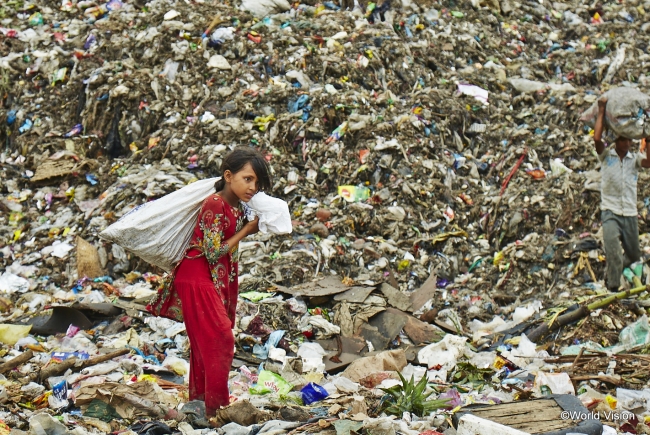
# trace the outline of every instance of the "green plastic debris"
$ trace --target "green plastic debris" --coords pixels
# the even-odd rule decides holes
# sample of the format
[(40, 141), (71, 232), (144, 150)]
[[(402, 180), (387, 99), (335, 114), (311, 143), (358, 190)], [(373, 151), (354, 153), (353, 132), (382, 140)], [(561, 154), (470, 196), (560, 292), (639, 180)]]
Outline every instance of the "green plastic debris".
[(271, 393), (276, 393), (280, 396), (286, 396), (293, 389), (293, 385), (289, 383), (280, 376), (272, 372), (266, 370), (262, 370), (258, 378), (257, 384), (249, 389), (250, 394), (263, 395)]
[(252, 302), (258, 302), (262, 300), (270, 298), (274, 296), (274, 294), (254, 291), (249, 291), (251, 292), (240, 293), (239, 296)]
[(121, 418), (114, 407), (98, 399), (93, 399), (90, 403), (88, 407), (83, 413), (83, 417), (96, 418), (109, 423), (113, 420)]
[(44, 22), (42, 14), (40, 12), (36, 12), (30, 16), (29, 19), (29, 25), (33, 27), (43, 25)]

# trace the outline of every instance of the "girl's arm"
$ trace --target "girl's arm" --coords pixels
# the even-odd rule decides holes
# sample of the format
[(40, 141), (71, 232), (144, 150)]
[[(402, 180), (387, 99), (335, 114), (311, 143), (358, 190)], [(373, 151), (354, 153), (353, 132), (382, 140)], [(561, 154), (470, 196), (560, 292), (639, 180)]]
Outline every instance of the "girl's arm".
[(209, 263), (216, 263), (220, 258), (229, 253), (232, 247), (236, 245), (247, 236), (259, 232), (257, 218), (249, 222), (238, 232), (228, 239), (224, 241), (224, 215), (223, 204), (219, 201), (212, 199), (208, 199), (203, 205), (200, 215), (200, 225), (203, 235), (203, 242), (201, 247), (205, 256)]
[(243, 239), (249, 235), (253, 235), (259, 231), (258, 225), (259, 221), (259, 217), (255, 217), (255, 219), (246, 223), (242, 229), (230, 238), (224, 242), (224, 245), (231, 247), (237, 244)]

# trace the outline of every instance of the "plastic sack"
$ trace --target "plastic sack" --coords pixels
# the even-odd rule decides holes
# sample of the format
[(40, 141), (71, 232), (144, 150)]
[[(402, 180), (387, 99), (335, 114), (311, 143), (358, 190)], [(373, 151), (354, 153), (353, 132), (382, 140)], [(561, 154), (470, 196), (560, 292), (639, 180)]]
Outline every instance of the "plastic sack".
[(215, 192), (214, 185), (221, 177), (217, 177), (194, 182), (157, 200), (138, 206), (99, 234), (101, 238), (114, 243), (137, 255), (149, 263), (159, 267), (166, 271), (172, 270), (176, 263), (181, 260), (190, 241), (203, 202), (210, 194)]
[[(633, 139), (640, 139), (650, 136), (650, 97), (636, 89), (625, 87), (620, 87), (609, 90), (602, 95), (608, 99), (606, 108), (605, 119), (606, 127), (613, 131), (615, 135)], [(593, 128), (595, 125), (598, 113), (598, 100), (593, 105), (582, 114), (580, 120)]]
[(262, 234), (272, 233), (275, 234), (290, 234), (292, 230), (291, 216), (289, 210), (288, 204), (283, 200), (269, 196), (263, 192), (259, 192), (251, 199), (247, 205), (254, 213), (254, 215), (259, 216), (259, 229)]
[(275, 14), (287, 11), (291, 8), (291, 4), (286, 0), (244, 0), (241, 5), (241, 9), (251, 12), (251, 14), (259, 18), (262, 18), (268, 15)]
[(321, 386), (317, 384), (311, 382), (301, 389), (301, 393), (303, 401), (305, 405), (309, 405), (315, 402), (321, 401), (329, 395), (327, 391)]
[(280, 376), (267, 370), (262, 370), (259, 375), (256, 386), (250, 388), (249, 390), (250, 394), (262, 395), (272, 393), (276, 393), (281, 396), (286, 396), (293, 389), (293, 385), (289, 383)]

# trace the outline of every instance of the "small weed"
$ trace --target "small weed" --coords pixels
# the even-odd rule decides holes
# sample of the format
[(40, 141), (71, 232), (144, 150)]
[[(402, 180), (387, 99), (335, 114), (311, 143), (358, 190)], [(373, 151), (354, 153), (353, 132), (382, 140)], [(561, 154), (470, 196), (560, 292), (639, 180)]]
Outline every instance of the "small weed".
[(386, 389), (382, 389), (389, 397), (384, 401), (382, 410), (388, 414), (401, 417), (404, 412), (409, 412), (421, 417), (428, 415), (433, 411), (445, 407), (448, 403), (450, 399), (436, 400), (426, 400), (433, 392), (425, 394), (425, 390), (427, 385), (427, 379), (426, 374), (416, 385), (413, 377), (408, 381), (398, 372), (402, 385), (397, 385)]

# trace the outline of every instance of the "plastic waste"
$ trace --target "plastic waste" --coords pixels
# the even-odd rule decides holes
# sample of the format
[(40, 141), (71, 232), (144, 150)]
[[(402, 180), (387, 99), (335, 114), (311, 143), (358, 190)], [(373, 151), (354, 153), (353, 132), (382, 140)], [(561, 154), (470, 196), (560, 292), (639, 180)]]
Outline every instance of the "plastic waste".
[(251, 199), (247, 205), (250, 209), (253, 215), (259, 216), (259, 228), (261, 233), (265, 234), (269, 233), (276, 234), (290, 234), (292, 231), (292, 227), (290, 211), (287, 203), (281, 199), (272, 197), (263, 192), (259, 192)]
[(256, 344), (253, 349), (253, 352), (256, 357), (263, 360), (267, 358), (271, 349), (277, 347), (279, 342), (285, 334), (285, 330), (278, 330), (271, 333), (268, 338), (266, 342), (263, 346)]
[(28, 280), (15, 274), (5, 271), (0, 276), (0, 292), (6, 294), (12, 294), (16, 292), (23, 293), (27, 292), (30, 288), (30, 284)]
[(313, 371), (322, 373), (325, 369), (325, 365), (323, 362), (323, 358), (327, 353), (320, 344), (312, 342), (305, 342), (300, 345), (296, 355), (302, 359), (304, 373), (313, 372)]
[(12, 346), (17, 343), (21, 339), (27, 337), (33, 325), (22, 325), (0, 324), (0, 342)]
[(267, 370), (262, 370), (258, 377), (257, 384), (253, 387), (250, 388), (250, 394), (261, 395), (272, 393), (278, 394), (280, 397), (285, 396), (293, 389), (293, 386), (283, 379), (281, 376)]
[(572, 381), (567, 373), (556, 373), (536, 372), (535, 387), (548, 394), (570, 394), (575, 395), (575, 390)]
[(634, 390), (620, 388), (616, 388), (616, 397), (618, 409), (629, 411), (636, 413), (650, 412), (650, 389)]
[(309, 382), (305, 387), (300, 390), (302, 397), (302, 399), (305, 405), (311, 405), (312, 403), (320, 401), (326, 398), (329, 394), (324, 388), (317, 384)]
[(364, 201), (370, 198), (370, 188), (362, 187), (347, 185), (345, 186), (339, 186), (338, 189), (339, 195), (343, 198), (348, 202), (357, 202)]

